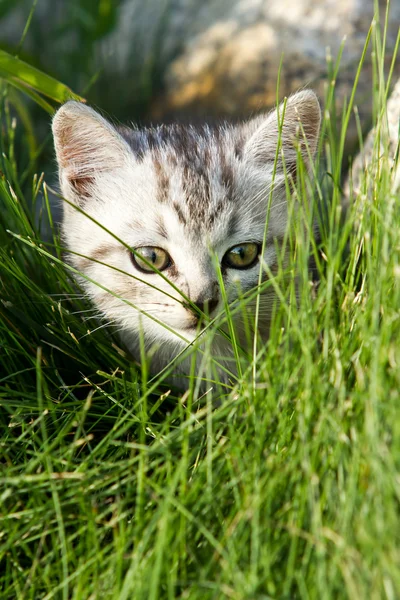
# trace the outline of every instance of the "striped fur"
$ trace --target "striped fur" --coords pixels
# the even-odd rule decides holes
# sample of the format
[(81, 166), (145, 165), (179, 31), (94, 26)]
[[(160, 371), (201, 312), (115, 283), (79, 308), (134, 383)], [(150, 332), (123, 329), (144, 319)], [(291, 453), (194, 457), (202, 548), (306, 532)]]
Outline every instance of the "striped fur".
[[(260, 264), (245, 270), (225, 268), (222, 258), (231, 247), (247, 242), (262, 243), (276, 155), (278, 159), (273, 189), (271, 210), (263, 260), (273, 269), (276, 263), (276, 245), (284, 236), (287, 223), (287, 205), (284, 168), (295, 178), (298, 146), (308, 166), (318, 143), (320, 111), (316, 97), (311, 91), (303, 91), (289, 98), (279, 111), (283, 124), (280, 131), (277, 111), (255, 118), (245, 124), (197, 127), (174, 125), (142, 130), (112, 125), (92, 109), (76, 102), (69, 102), (59, 109), (52, 123), (62, 192), (66, 200), (62, 230), (65, 242), (70, 251), (69, 262), (82, 272), (81, 283), (107, 322), (116, 326), (123, 340), (135, 358), (139, 358), (139, 338), (143, 334), (153, 373), (162, 368), (194, 340), (199, 330), (199, 318), (191, 303), (203, 307), (208, 301), (213, 307), (212, 317), (223, 312), (223, 304), (215, 270), (215, 260), (219, 260), (229, 301), (234, 303), (240, 293), (245, 293), (257, 286)], [(134, 268), (129, 249), (151, 246), (163, 248), (172, 257), (171, 265), (161, 274), (141, 272)], [(269, 287), (261, 297), (258, 327), (263, 338), (267, 338), (273, 301)], [(215, 334), (213, 352), (229, 360), (232, 351), (224, 336)], [(189, 373), (191, 358), (186, 358), (175, 369), (176, 378)], [(243, 318), (239, 313), (235, 319), (239, 341), (245, 345)], [(281, 138), (283, 155), (276, 150)]]

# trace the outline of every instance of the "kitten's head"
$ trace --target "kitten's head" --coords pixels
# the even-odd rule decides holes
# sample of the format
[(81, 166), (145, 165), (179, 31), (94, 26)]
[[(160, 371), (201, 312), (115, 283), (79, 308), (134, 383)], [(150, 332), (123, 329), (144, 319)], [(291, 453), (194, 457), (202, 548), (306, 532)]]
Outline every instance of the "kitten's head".
[[(269, 202), (270, 210), (263, 260), (273, 269), (277, 262), (276, 247), (285, 234), (287, 222), (287, 173), (295, 179), (298, 153), (308, 168), (316, 149), (320, 123), (320, 105), (313, 91), (302, 91), (288, 99), (284, 107), (265, 116), (259, 116), (244, 124), (197, 128), (174, 125), (142, 130), (114, 126), (92, 109), (78, 102), (69, 102), (60, 108), (52, 122), (62, 193), (66, 199), (62, 229), (65, 242), (70, 251), (69, 262), (83, 274), (82, 284), (107, 321), (117, 325), (129, 349), (138, 357), (141, 331), (147, 348), (156, 348), (153, 369), (159, 369), (196, 337), (199, 331), (199, 318), (203, 312), (212, 317), (221, 313), (224, 305), (220, 285), (222, 279), (229, 303), (258, 286), (260, 257)], [(270, 292), (262, 294), (258, 325), (262, 335), (268, 331), (272, 303)], [(239, 338), (244, 333), (239, 310), (235, 319)], [(277, 153), (279, 140), (283, 151)]]

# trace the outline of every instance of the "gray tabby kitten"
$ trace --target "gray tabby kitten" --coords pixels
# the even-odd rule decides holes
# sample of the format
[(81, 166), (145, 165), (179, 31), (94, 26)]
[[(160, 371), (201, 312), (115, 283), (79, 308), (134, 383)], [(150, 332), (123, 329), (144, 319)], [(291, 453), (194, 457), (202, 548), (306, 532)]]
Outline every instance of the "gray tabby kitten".
[[(241, 125), (222, 125), (217, 128), (174, 125), (142, 130), (112, 125), (91, 108), (76, 102), (68, 102), (59, 109), (53, 120), (53, 131), (62, 194), (66, 198), (62, 228), (64, 242), (70, 251), (69, 263), (83, 274), (80, 283), (107, 322), (118, 327), (123, 341), (133, 356), (140, 361), (142, 339), (154, 373), (166, 366), (199, 336), (204, 313), (212, 318), (225, 311), (215, 266), (218, 260), (229, 304), (258, 285), (261, 258), (273, 270), (277, 263), (276, 246), (284, 238), (287, 222), (287, 196), (284, 170), (295, 178), (298, 147), (307, 168), (316, 150), (320, 125), (320, 108), (316, 95), (307, 89), (292, 96), (278, 110), (284, 117), (280, 139), (283, 156), (277, 163), (264, 256), (260, 257), (279, 135), (278, 111), (256, 117)], [(232, 347), (226, 336), (217, 332), (212, 342), (212, 353), (232, 371)], [(261, 296), (258, 329), (262, 338), (267, 338), (273, 298), (269, 287)], [(189, 355), (178, 360), (174, 373), (175, 381), (189, 374), (192, 359)], [(246, 344), (242, 311), (236, 311), (234, 322), (239, 343)], [(199, 352), (197, 370), (200, 375), (201, 356)], [(253, 299), (248, 306), (251, 310), (256, 305)], [(220, 369), (220, 380), (227, 378)]]

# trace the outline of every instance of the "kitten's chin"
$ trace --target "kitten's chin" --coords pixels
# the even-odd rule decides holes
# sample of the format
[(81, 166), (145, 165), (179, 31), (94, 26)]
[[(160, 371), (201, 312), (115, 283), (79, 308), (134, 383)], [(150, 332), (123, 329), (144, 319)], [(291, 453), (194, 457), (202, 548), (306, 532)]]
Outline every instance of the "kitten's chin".
[[(157, 325), (146, 331), (144, 342), (150, 373), (155, 376), (166, 368), (172, 365), (172, 370), (165, 381), (183, 390), (189, 386), (190, 376), (193, 371), (193, 359), (196, 364), (195, 374), (200, 380), (204, 379), (204, 383), (199, 383), (201, 390), (205, 391), (215, 384), (215, 379), (222, 383), (227, 382), (227, 375), (218, 369), (217, 363), (226, 364), (228, 370), (232, 372), (231, 358), (232, 352), (230, 344), (218, 335), (206, 330), (201, 330), (197, 327), (176, 328), (172, 331)], [(123, 331), (121, 338), (125, 346), (136, 361), (141, 361), (142, 357), (140, 340), (140, 336), (137, 330)], [(212, 363), (213, 357), (217, 357), (218, 361), (214, 364), (218, 373), (210, 378), (206, 366)], [(203, 359), (205, 347), (209, 358), (205, 364)], [(210, 334), (213, 338), (208, 340)]]

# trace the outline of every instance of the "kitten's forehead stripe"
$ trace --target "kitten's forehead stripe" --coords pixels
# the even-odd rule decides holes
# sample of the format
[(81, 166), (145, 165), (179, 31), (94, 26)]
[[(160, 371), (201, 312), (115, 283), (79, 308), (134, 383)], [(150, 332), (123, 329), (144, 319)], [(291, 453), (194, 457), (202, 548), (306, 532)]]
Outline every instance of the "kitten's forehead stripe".
[(168, 165), (172, 168), (176, 168), (178, 164), (178, 160), (176, 156), (173, 152), (169, 152), (167, 155), (167, 161)]
[[(240, 130), (236, 129), (233, 136), (233, 130), (224, 126), (213, 128), (206, 126), (196, 127), (177, 124), (173, 125), (163, 125), (153, 129), (124, 131), (124, 135), (137, 157), (143, 161), (146, 154), (152, 162), (156, 185), (155, 198), (161, 204), (168, 203), (183, 226), (199, 232), (212, 228), (218, 223), (224, 222), (229, 231), (235, 231), (237, 227), (237, 219), (234, 215), (235, 200), (240, 199), (241, 195), (237, 188), (237, 161), (241, 160), (244, 139)], [(165, 227), (158, 226), (161, 237), (165, 237)], [(175, 194), (181, 190), (181, 201)]]
[(143, 160), (144, 155), (149, 149), (147, 132), (144, 130), (138, 130), (134, 128), (130, 128), (125, 126), (120, 126), (116, 128), (116, 129), (125, 140), (128, 144), (133, 152), (136, 158), (139, 162)]
[(157, 200), (162, 203), (164, 203), (168, 200), (169, 194), (169, 190), (170, 184), (168, 175), (166, 173), (162, 163), (160, 155), (155, 155), (153, 158), (153, 163), (156, 175), (157, 183)]
[(194, 222), (204, 220), (206, 217), (206, 211), (210, 201), (210, 183), (209, 176), (206, 170), (201, 165), (196, 169), (190, 168), (192, 167), (185, 163), (182, 173), (182, 185), (186, 200), (186, 205), (192, 221)]
[(239, 223), (239, 219), (238, 215), (234, 212), (232, 213), (231, 213), (229, 217), (228, 222), (226, 229), (227, 233), (230, 237), (233, 237), (237, 235), (240, 231)]
[(221, 173), (221, 181), (226, 191), (227, 199), (232, 200), (234, 183), (234, 173), (232, 164), (229, 163), (225, 154), (221, 148), (219, 154), (219, 158)]
[(209, 224), (212, 226), (218, 219), (221, 215), (225, 207), (223, 202), (221, 200), (209, 214), (208, 217)]
[(243, 150), (245, 141), (243, 133), (239, 130), (236, 135), (236, 140), (234, 146), (234, 154), (237, 159), (242, 159), (243, 154)]
[(173, 209), (174, 209), (178, 217), (178, 218), (182, 225), (187, 225), (187, 221), (185, 216), (180, 205), (176, 202), (173, 205)]
[(168, 233), (164, 222), (162, 218), (158, 215), (156, 218), (156, 228), (157, 232), (160, 236), (161, 237), (165, 239), (168, 239)]

